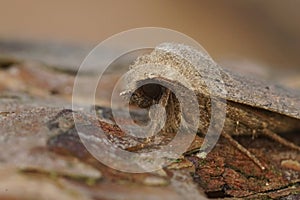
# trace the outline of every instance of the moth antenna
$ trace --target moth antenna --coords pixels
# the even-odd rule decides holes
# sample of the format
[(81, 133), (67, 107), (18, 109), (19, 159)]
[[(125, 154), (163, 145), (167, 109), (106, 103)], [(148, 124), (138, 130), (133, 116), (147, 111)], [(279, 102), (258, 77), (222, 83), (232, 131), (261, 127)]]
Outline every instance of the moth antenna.
[(285, 146), (295, 150), (300, 151), (300, 147), (297, 145), (285, 139), (279, 135), (268, 129), (263, 129), (262, 134), (265, 134), (263, 135), (267, 136), (277, 142)]

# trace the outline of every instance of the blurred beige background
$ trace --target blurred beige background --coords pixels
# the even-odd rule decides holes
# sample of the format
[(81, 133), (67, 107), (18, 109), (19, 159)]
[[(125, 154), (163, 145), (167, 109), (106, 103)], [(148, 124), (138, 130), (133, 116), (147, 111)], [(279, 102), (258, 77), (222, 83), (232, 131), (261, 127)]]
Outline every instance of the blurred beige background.
[(62, 41), (66, 42), (85, 43), (95, 44), (116, 33), (132, 28), (148, 26), (155, 26), (169, 28), (182, 32), (194, 38), (211, 54), (214, 59), (227, 65), (238, 65), (242, 62), (246, 66), (264, 65), (279, 69), (287, 69), (292, 70), (299, 69), (300, 63), (300, 20), (300, 1), (290, 0), (285, 1), (277, 0), (232, 0), (222, 1), (212, 0), (208, 1), (194, 0), (120, 0), (78, 0), (74, 1), (68, 0), (55, 0), (51, 1), (35, 0), (0, 0), (0, 38), (15, 38)]

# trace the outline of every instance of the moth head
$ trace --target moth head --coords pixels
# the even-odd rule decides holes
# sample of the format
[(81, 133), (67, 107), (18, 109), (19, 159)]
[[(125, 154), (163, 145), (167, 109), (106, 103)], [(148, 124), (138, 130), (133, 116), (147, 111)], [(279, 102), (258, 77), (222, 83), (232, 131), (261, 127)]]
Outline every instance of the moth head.
[[(130, 93), (129, 105), (132, 106), (143, 109), (150, 110), (150, 107), (156, 104), (160, 104), (161, 108), (165, 110), (166, 116), (166, 120), (164, 130), (170, 132), (175, 132), (178, 127), (178, 124), (180, 124), (180, 115), (181, 117), (180, 107), (179, 103), (174, 93), (170, 90), (171, 86), (169, 82), (164, 82), (164, 84), (161, 84), (161, 81), (166, 81), (159, 79), (154, 81), (152, 78), (151, 83), (142, 84), (137, 83), (137, 89)], [(160, 116), (154, 116), (154, 119), (160, 119)]]
[(143, 108), (150, 108), (152, 105), (157, 104), (159, 103), (162, 96), (165, 91), (165, 88), (159, 84), (149, 83), (150, 84), (146, 84), (139, 87), (133, 92), (129, 100), (129, 105), (138, 106), (136, 107)]

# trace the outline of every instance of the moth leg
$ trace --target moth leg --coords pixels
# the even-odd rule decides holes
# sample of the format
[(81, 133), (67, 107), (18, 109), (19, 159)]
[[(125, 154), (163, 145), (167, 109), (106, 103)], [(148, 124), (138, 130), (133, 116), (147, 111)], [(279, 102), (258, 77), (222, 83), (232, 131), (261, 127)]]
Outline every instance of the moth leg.
[(292, 149), (294, 149), (298, 151), (300, 151), (300, 147), (297, 145), (285, 139), (279, 135), (275, 133), (268, 129), (263, 129), (262, 134), (266, 135), (267, 136), (277, 142), (283, 145)]
[[(166, 88), (161, 97), (157, 103), (159, 104), (164, 108), (166, 108), (168, 101), (169, 100), (171, 91), (170, 90)], [(154, 138), (152, 137), (149, 137), (145, 139), (147, 140), (142, 144), (142, 147), (146, 147), (148, 145), (152, 142)], [(161, 117), (156, 113), (152, 114), (158, 118)], [(156, 124), (153, 125), (156, 126)], [(162, 130), (164, 131), (163, 128)]]
[(258, 158), (249, 151), (233, 138), (228, 134), (223, 132), (222, 135), (225, 138), (236, 148), (241, 152), (247, 156), (249, 158), (259, 167), (263, 170), (267, 169), (266, 168), (259, 160)]
[(162, 105), (164, 107), (166, 107), (169, 99), (170, 98), (171, 90), (166, 88), (164, 93), (162, 95), (158, 103)]
[[(149, 146), (151, 146), (151, 142), (152, 143), (154, 138), (152, 137), (147, 137), (142, 143), (138, 144), (135, 146), (127, 148), (124, 150), (131, 151), (136, 151), (140, 150)], [(166, 89), (157, 103), (161, 105), (165, 108), (167, 105), (170, 95), (171, 91), (168, 89)], [(154, 115), (157, 115), (155, 112)], [(158, 115), (157, 117), (159, 117)]]

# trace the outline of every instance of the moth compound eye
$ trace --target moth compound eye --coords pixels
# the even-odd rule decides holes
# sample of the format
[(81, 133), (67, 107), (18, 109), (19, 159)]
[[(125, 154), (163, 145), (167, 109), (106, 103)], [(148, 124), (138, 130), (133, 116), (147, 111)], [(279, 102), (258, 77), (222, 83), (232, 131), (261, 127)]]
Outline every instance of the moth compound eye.
[(141, 88), (143, 92), (143, 93), (145, 96), (154, 100), (159, 100), (157, 99), (161, 96), (162, 92), (162, 86), (161, 86), (157, 84), (145, 84), (147, 85), (143, 85)]

